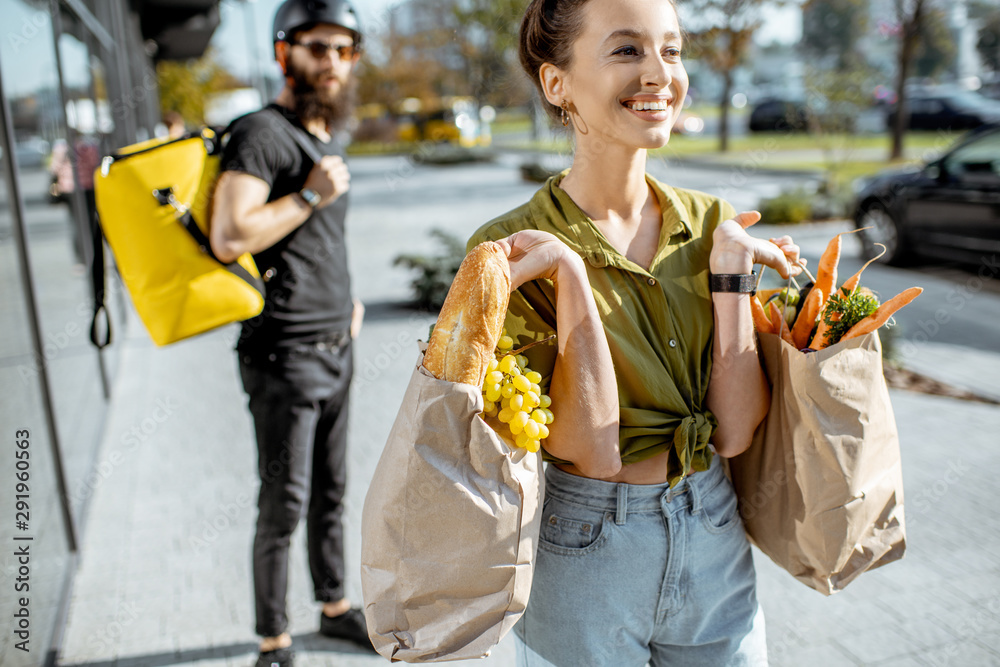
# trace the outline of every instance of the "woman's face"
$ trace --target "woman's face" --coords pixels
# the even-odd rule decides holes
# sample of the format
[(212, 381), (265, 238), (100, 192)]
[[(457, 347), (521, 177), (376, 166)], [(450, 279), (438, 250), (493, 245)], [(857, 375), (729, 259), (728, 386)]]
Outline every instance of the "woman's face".
[(636, 148), (659, 148), (668, 142), (671, 129), (681, 110), (688, 88), (688, 77), (681, 60), (682, 43), (678, 18), (673, 5), (666, 0), (590, 0), (583, 8), (584, 28), (572, 48), (572, 61), (568, 72), (564, 72), (565, 98), (571, 103), (579, 141), (590, 136)]

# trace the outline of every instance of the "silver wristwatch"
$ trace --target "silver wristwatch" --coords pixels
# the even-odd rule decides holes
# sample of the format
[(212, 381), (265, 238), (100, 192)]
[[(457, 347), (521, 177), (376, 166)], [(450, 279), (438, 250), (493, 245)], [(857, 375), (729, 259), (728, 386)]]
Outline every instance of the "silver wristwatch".
[(311, 208), (316, 209), (322, 200), (322, 198), (319, 193), (312, 189), (308, 188), (304, 188), (299, 193), (303, 199)]

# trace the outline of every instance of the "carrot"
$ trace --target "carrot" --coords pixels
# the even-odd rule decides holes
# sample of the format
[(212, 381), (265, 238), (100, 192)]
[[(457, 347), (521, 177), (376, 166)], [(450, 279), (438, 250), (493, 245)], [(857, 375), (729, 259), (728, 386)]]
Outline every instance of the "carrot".
[(791, 337), (791, 333), (784, 319), (783, 313), (784, 309), (777, 302), (772, 302), (770, 309), (769, 307), (772, 328), (774, 333), (790, 344), (795, 345)]
[(841, 290), (846, 294), (848, 294), (856, 288), (859, 282), (862, 272), (873, 262), (874, 262), (887, 252), (884, 245), (881, 253), (867, 261), (862, 267), (841, 286)]
[(823, 303), (824, 297), (822, 290), (814, 286), (808, 293), (796, 319), (795, 323), (792, 329), (792, 336), (796, 349), (803, 349), (808, 343), (808, 337), (813, 327), (820, 312), (820, 305)]
[(841, 254), (842, 242), (840, 234), (837, 234), (829, 243), (819, 260), (814, 287), (821, 290), (825, 298), (829, 298), (836, 287), (837, 273), (837, 268)]
[(794, 347), (795, 347), (795, 344), (790, 327), (784, 326), (781, 331), (781, 336), (783, 340)]
[(758, 298), (755, 296), (751, 298), (751, 307), (754, 324), (758, 332), (765, 333), (774, 333), (773, 327)]
[(876, 312), (858, 322), (845, 333), (841, 340), (845, 340), (863, 335), (874, 331), (887, 322), (890, 317), (901, 308), (914, 300), (924, 290), (920, 287), (911, 287), (881, 304)]
[[(826, 339), (826, 335), (830, 327), (821, 314), (817, 326), (816, 333), (809, 345), (809, 349), (817, 350), (825, 348), (828, 344)], [(835, 321), (839, 319), (839, 313), (835, 313), (834, 316)]]

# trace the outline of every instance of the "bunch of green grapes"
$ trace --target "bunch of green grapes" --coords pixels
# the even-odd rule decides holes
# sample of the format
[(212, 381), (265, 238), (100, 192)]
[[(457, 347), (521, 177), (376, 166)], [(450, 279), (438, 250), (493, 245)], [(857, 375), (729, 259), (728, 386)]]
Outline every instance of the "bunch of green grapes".
[(532, 452), (540, 451), (540, 442), (549, 435), (548, 425), (553, 422), (554, 416), (550, 408), (552, 398), (542, 393), (539, 386), (541, 375), (527, 367), (527, 358), (523, 355), (510, 353), (513, 347), (513, 339), (504, 331), (499, 340), (495, 358), (490, 361), (482, 387), (484, 398), (484, 415), (496, 418), (507, 426), (511, 438), (517, 446)]

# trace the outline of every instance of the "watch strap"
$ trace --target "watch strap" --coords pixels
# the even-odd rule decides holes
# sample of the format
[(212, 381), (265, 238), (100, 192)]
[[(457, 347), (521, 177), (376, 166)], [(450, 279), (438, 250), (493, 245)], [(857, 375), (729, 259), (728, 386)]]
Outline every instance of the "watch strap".
[(709, 288), (711, 292), (756, 294), (757, 284), (757, 275), (755, 272), (748, 274), (709, 274)]

